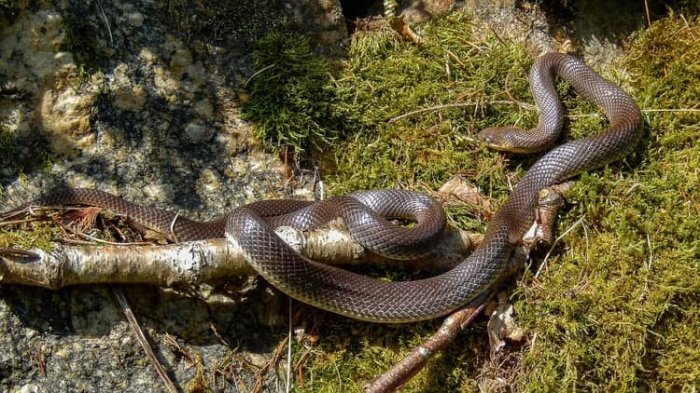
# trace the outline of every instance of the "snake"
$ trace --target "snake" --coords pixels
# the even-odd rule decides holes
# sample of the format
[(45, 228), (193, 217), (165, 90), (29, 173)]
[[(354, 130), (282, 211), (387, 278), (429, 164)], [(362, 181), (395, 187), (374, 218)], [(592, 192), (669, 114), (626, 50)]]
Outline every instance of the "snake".
[[(542, 155), (515, 186), (507, 199), (493, 217), (479, 246), (452, 269), (436, 276), (410, 281), (388, 281), (374, 278), (311, 260), (296, 252), (273, 231), (277, 226), (286, 225), (304, 229), (313, 229), (337, 217), (341, 218), (356, 241), (376, 254), (401, 259), (409, 259), (430, 256), (446, 225), (445, 215), (439, 203), (427, 195), (408, 190), (376, 190), (362, 191), (317, 202), (286, 200), (260, 201), (238, 207), (221, 218), (206, 222), (194, 221), (165, 210), (132, 203), (108, 193), (92, 189), (67, 189), (40, 198), (30, 203), (34, 206), (66, 204), (84, 204), (108, 209), (146, 227), (168, 235), (175, 241), (185, 241), (223, 237), (239, 245), (247, 260), (260, 275), (274, 286), (291, 297), (319, 308), (355, 319), (383, 323), (402, 323), (432, 319), (451, 313), (486, 293), (509, 268), (512, 255), (520, 243), (523, 235), (536, 219), (535, 210), (539, 191), (579, 174), (618, 160), (629, 154), (639, 140), (641, 132), (641, 111), (631, 96), (618, 86), (603, 78), (578, 58), (569, 54), (547, 53), (536, 59), (530, 73), (530, 86), (539, 114), (538, 126), (528, 131), (513, 127), (489, 127), (478, 134), (479, 141), (488, 147), (515, 152), (531, 152), (545, 150), (556, 142), (564, 123), (564, 111), (555, 88), (555, 76), (565, 80), (582, 96), (599, 106), (609, 121), (606, 129), (594, 135), (566, 142)], [(412, 226), (396, 225), (389, 219), (402, 219), (416, 221)]]

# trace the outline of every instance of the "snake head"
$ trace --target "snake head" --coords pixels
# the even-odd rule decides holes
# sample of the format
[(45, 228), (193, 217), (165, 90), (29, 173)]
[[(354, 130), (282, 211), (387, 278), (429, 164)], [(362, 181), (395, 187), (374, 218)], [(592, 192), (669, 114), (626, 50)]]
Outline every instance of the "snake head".
[(524, 131), (517, 127), (491, 127), (480, 131), (477, 137), (481, 143), (490, 148), (501, 151), (520, 153), (526, 153), (529, 151), (518, 145), (518, 134), (522, 134)]
[(549, 136), (545, 135), (538, 129), (527, 131), (517, 127), (508, 126), (506, 127), (493, 127), (482, 130), (478, 135), (480, 142), (488, 147), (496, 150), (514, 153), (529, 154), (541, 151), (549, 147), (553, 143), (558, 134), (553, 134)]

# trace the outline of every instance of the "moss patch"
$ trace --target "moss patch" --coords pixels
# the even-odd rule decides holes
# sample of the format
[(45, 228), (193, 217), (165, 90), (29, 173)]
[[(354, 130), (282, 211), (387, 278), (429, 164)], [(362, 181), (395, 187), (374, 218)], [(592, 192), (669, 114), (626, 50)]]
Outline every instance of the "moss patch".
[[(518, 286), (512, 297), (520, 323), (528, 330), (529, 345), (500, 356), (505, 365), (491, 372), (483, 326), (463, 337), (456, 350), (436, 359), (407, 386), (406, 391), (472, 391), (481, 386), (506, 386), (515, 391), (595, 390), (610, 391), (665, 390), (690, 391), (700, 383), (698, 322), (700, 291), (700, 196), (698, 127), (700, 116), (698, 110), (700, 78), (697, 67), (700, 31), (697, 20), (671, 15), (639, 34), (620, 68), (630, 74), (603, 72), (605, 76), (626, 86), (644, 109), (646, 133), (641, 146), (624, 162), (581, 176), (569, 199), (573, 202), (557, 228), (560, 234), (581, 218), (583, 224), (567, 236), (547, 263), (536, 285)], [(455, 173), (472, 178), (483, 192), (501, 200), (509, 194), (509, 181), (514, 183), (532, 161), (480, 150), (474, 136), (479, 129), (496, 124), (535, 125), (536, 112), (490, 102), (513, 99), (531, 103), (526, 77), (532, 59), (521, 44), (501, 41), (494, 37), (474, 38), (467, 19), (457, 15), (424, 26), (424, 47), (403, 43), (384, 30), (360, 33), (354, 39), (346, 69), (338, 79), (338, 87), (361, 106), (364, 129), (337, 144), (327, 179), (333, 193), (376, 187), (397, 187), (434, 190)], [(307, 362), (306, 374), (315, 376), (303, 391), (356, 391), (373, 376), (384, 371), (436, 326), (425, 323), (409, 329), (379, 326), (347, 328), (348, 324), (329, 316), (319, 352)], [(597, 108), (575, 96), (565, 84), (561, 84), (570, 130), (566, 138), (572, 139), (597, 132), (607, 124)], [(487, 223), (469, 220), (470, 212), (451, 211), (461, 227), (483, 228)], [(497, 385), (493, 373), (504, 379)]]
[(320, 151), (334, 140), (357, 125), (353, 115), (356, 111), (355, 105), (344, 105), (333, 83), (332, 66), (328, 60), (313, 53), (308, 38), (291, 34), (272, 33), (260, 40), (253, 55), (256, 74), (252, 76), (248, 85), (249, 99), (243, 103), (243, 119), (254, 121), (256, 136), (261, 139), (269, 146), (280, 148), (290, 147), (297, 152)]
[(0, 233), (0, 248), (12, 248), (25, 249), (38, 248), (44, 250), (50, 250), (52, 246), (52, 240), (56, 239), (57, 231), (55, 227), (44, 223), (33, 223), (25, 225), (19, 230), (8, 230), (4, 228)]
[[(337, 83), (351, 100), (359, 105), (366, 131), (355, 133), (339, 145), (329, 163), (328, 185), (334, 193), (341, 194), (355, 189), (388, 188), (435, 189), (457, 173), (473, 181), (486, 193), (501, 198), (508, 195), (508, 186), (502, 170), (508, 165), (503, 156), (481, 149), (475, 136), (477, 131), (496, 121), (510, 125), (518, 121), (536, 122), (536, 111), (519, 110), (518, 106), (507, 101), (512, 93), (526, 98), (529, 94), (526, 76), (532, 60), (523, 45), (512, 42), (502, 42), (493, 35), (479, 41), (472, 36), (472, 27), (467, 16), (455, 15), (446, 19), (433, 22), (425, 26), (422, 33), (426, 42), (420, 47), (398, 40), (393, 32), (385, 28), (355, 33), (346, 71)], [(459, 220), (464, 227), (484, 229), (482, 223)], [(471, 213), (453, 211), (453, 218), (459, 219)], [(509, 91), (502, 90), (507, 81)]]
[[(531, 159), (506, 160), (503, 155), (481, 149), (475, 136), (479, 130), (491, 124), (536, 123), (536, 112), (508, 102), (513, 95), (526, 102), (531, 102), (527, 74), (533, 59), (521, 43), (502, 41), (494, 36), (475, 38), (468, 17), (460, 14), (423, 25), (424, 46), (400, 41), (391, 30), (381, 25), (372, 26), (372, 30), (357, 32), (353, 39), (349, 59), (344, 63), (336, 84), (345, 106), (357, 105), (363, 128), (336, 143), (332, 153), (326, 155), (326, 182), (333, 195), (358, 189), (379, 188), (406, 188), (422, 190), (435, 190), (455, 174), (462, 174), (472, 180), (487, 194), (503, 200), (509, 193), (508, 175), (516, 181)], [(303, 391), (360, 391), (365, 383), (389, 368), (439, 326), (440, 321), (402, 326), (390, 326), (363, 324), (325, 314), (319, 330), (320, 345), (303, 369), (305, 380)], [(483, 319), (475, 325), (475, 334), (464, 334), (455, 344), (454, 349), (437, 357), (407, 385), (405, 392), (471, 391), (477, 389), (488, 346)], [(470, 210), (454, 208), (448, 212), (464, 228), (483, 230), (488, 222)]]
[(697, 322), (689, 322), (700, 310), (700, 223), (694, 217), (698, 217), (700, 152), (697, 138), (700, 115), (697, 111), (700, 75), (695, 59), (700, 53), (698, 20), (672, 16), (657, 22), (636, 39), (625, 58), (635, 96), (644, 112), (648, 134), (638, 152), (633, 170), (623, 174), (610, 171), (582, 176), (571, 198), (578, 202), (562, 220), (560, 232), (579, 218), (584, 218), (584, 227), (566, 240), (565, 251), (549, 262), (550, 268), (537, 286), (520, 289), (515, 295), (517, 309), (530, 330), (538, 334), (537, 342), (522, 357), (523, 370), (518, 383), (524, 390), (597, 389), (604, 391), (666, 390), (689, 391), (700, 383), (700, 349)]

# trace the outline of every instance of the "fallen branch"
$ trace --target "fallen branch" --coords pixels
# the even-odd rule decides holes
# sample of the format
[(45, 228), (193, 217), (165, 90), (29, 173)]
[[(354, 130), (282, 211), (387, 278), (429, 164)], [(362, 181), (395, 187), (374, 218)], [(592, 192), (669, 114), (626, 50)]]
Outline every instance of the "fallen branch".
[(467, 307), (450, 315), (443, 323), (439, 330), (417, 347), (409, 354), (397, 364), (366, 386), (365, 393), (393, 392), (407, 382), (425, 366), (427, 362), (434, 354), (447, 348), (454, 340), (459, 332), (469, 325), (476, 317), (482, 313), (485, 308), (487, 303), (485, 299), (480, 298)]
[[(48, 251), (37, 249), (26, 250), (10, 249), (0, 249), (0, 283), (38, 286), (53, 289), (80, 284), (111, 283), (143, 283), (166, 286), (183, 284), (188, 285), (219, 282), (234, 276), (250, 275), (255, 273), (246, 260), (239, 246), (222, 239), (209, 240), (163, 245), (116, 246), (112, 245), (72, 245), (55, 243), (52, 249)], [(287, 227), (278, 228), (277, 232), (285, 241), (302, 254), (314, 260), (330, 264), (358, 265), (372, 263), (390, 264), (406, 263), (381, 257), (367, 251), (352, 239), (346, 230), (334, 226), (328, 229), (306, 232)], [(460, 260), (470, 251), (472, 242), (479, 237), (469, 235), (454, 228), (448, 228), (442, 242), (436, 248), (436, 255), (428, 261), (414, 261), (411, 265), (428, 264), (432, 269), (443, 270)]]

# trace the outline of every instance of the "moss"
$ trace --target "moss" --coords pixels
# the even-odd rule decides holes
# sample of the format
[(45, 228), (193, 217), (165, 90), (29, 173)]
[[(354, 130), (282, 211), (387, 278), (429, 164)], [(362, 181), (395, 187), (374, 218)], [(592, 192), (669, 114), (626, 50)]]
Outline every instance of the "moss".
[[(512, 296), (519, 321), (527, 330), (530, 342), (521, 349), (514, 348), (497, 372), (513, 391), (551, 391), (574, 390), (619, 391), (657, 390), (690, 391), (700, 383), (698, 317), (700, 313), (700, 225), (698, 220), (700, 147), (697, 142), (700, 75), (695, 59), (700, 58), (698, 19), (672, 15), (656, 22), (633, 40), (619, 73), (604, 72), (605, 76), (625, 86), (639, 102), (645, 114), (645, 136), (637, 151), (624, 162), (581, 176), (569, 199), (573, 202), (557, 227), (560, 234), (582, 217), (584, 223), (565, 238), (534, 285), (519, 285)], [(423, 26), (424, 47), (402, 43), (384, 29), (360, 33), (354, 38), (347, 67), (338, 79), (338, 89), (361, 106), (364, 129), (337, 143), (325, 178), (334, 194), (376, 186), (434, 190), (455, 173), (472, 178), (483, 192), (502, 201), (532, 159), (511, 157), (507, 162), (500, 153), (480, 151), (473, 135), (486, 125), (519, 123), (525, 126), (535, 125), (536, 113), (513, 106), (489, 105), (489, 101), (510, 99), (531, 102), (526, 79), (531, 60), (524, 46), (490, 37), (473, 38), (468, 21), (458, 15)], [(425, 323), (411, 328), (357, 325), (328, 317), (317, 355), (307, 362), (305, 373), (315, 377), (302, 391), (359, 391), (363, 383), (387, 369), (436, 327)], [(487, 384), (488, 349), (483, 326), (477, 325), (451, 352), (434, 360), (406, 386), (406, 391), (472, 391)], [(566, 84), (560, 85), (568, 115), (568, 139), (593, 134), (607, 124), (597, 108), (573, 94)], [(472, 214), (461, 209), (450, 212), (463, 228), (483, 228), (486, 223), (467, 220)], [(414, 111), (433, 107), (423, 112), (390, 121)], [(469, 102), (458, 109), (445, 105)], [(523, 282), (533, 281), (530, 272)]]
[(672, 15), (655, 23), (634, 41), (625, 60), (633, 92), (644, 112), (647, 134), (635, 157), (627, 160), (637, 165), (630, 171), (609, 170), (582, 176), (570, 198), (578, 203), (566, 214), (560, 225), (560, 233), (580, 217), (585, 220), (585, 229), (567, 238), (564, 252), (548, 262), (550, 267), (537, 286), (520, 289), (515, 295), (517, 311), (529, 330), (538, 334), (536, 344), (523, 354), (518, 390), (535, 391), (593, 389), (609, 391), (665, 390), (684, 391), (700, 384), (698, 330), (691, 332), (688, 321), (700, 311), (700, 224), (696, 219), (698, 212), (700, 152), (697, 137), (700, 114), (692, 110), (700, 98), (700, 73), (694, 60), (700, 55), (700, 29), (696, 20)]
[(50, 250), (52, 246), (52, 240), (56, 238), (57, 232), (55, 227), (42, 223), (34, 223), (25, 225), (21, 230), (8, 230), (5, 228), (0, 229), (0, 248), (14, 248), (25, 249), (38, 248), (44, 250)]
[[(392, 188), (435, 189), (456, 174), (464, 175), (475, 182), (486, 193), (501, 198), (508, 196), (508, 184), (503, 173), (506, 163), (502, 155), (482, 150), (475, 137), (476, 131), (490, 124), (511, 124), (517, 121), (536, 123), (536, 112), (501, 103), (514, 93), (528, 99), (529, 89), (526, 77), (532, 60), (524, 46), (514, 42), (503, 42), (493, 35), (480, 40), (473, 37), (468, 17), (455, 15), (423, 26), (424, 45), (420, 47), (397, 40), (396, 35), (384, 28), (357, 33), (354, 37), (346, 70), (337, 82), (343, 96), (360, 106), (361, 120), (367, 130), (355, 133), (336, 145), (335, 154), (327, 159), (328, 165), (327, 183), (333, 193), (340, 194), (357, 189)], [(466, 228), (483, 229), (485, 223), (462, 220), (474, 214), (464, 209), (455, 209), (451, 214)], [(507, 82), (509, 92), (502, 91)]]
[(260, 40), (254, 53), (254, 62), (257, 72), (248, 84), (249, 98), (243, 105), (243, 119), (254, 121), (256, 136), (268, 144), (278, 148), (290, 147), (299, 152), (314, 150), (320, 150), (355, 125), (352, 106), (346, 107), (342, 106), (333, 84), (331, 64), (328, 60), (313, 53), (308, 38), (295, 35), (272, 33)]
[[(509, 195), (508, 180), (504, 172), (508, 164), (501, 154), (482, 150), (474, 136), (478, 130), (494, 122), (509, 124), (518, 121), (536, 124), (536, 112), (529, 110), (518, 110), (517, 106), (490, 102), (509, 100), (509, 95), (519, 96), (524, 101), (530, 101), (527, 75), (532, 59), (523, 45), (491, 36), (480, 39), (473, 36), (469, 18), (463, 15), (454, 15), (446, 19), (433, 21), (423, 27), (424, 46), (419, 47), (397, 39), (394, 33), (380, 24), (371, 25), (372, 30), (360, 31), (354, 35), (349, 58), (335, 81), (342, 106), (356, 105), (363, 128), (336, 142), (333, 151), (326, 154), (326, 183), (333, 194), (341, 194), (352, 190), (383, 187), (434, 190), (456, 173), (472, 178), (484, 191), (501, 199)], [(397, 326), (370, 325), (324, 314), (323, 328), (318, 332), (321, 343), (303, 369), (305, 380), (303, 391), (325, 392), (336, 391), (360, 391), (365, 383), (389, 368), (436, 329), (440, 321)], [(437, 357), (407, 385), (404, 391), (413, 392), (470, 391), (476, 389), (484, 354), (488, 354), (488, 342), (484, 334), (484, 320), (478, 322), (474, 334), (463, 335), (448, 352)], [(450, 216), (464, 228), (483, 229), (488, 222), (474, 219), (474, 212), (463, 208), (450, 209)], [(519, 161), (512, 168), (515, 179), (521, 173)], [(428, 108), (433, 109), (392, 120), (415, 111)], [(456, 107), (445, 106), (457, 103), (463, 105)], [(509, 92), (502, 90), (507, 83)]]

